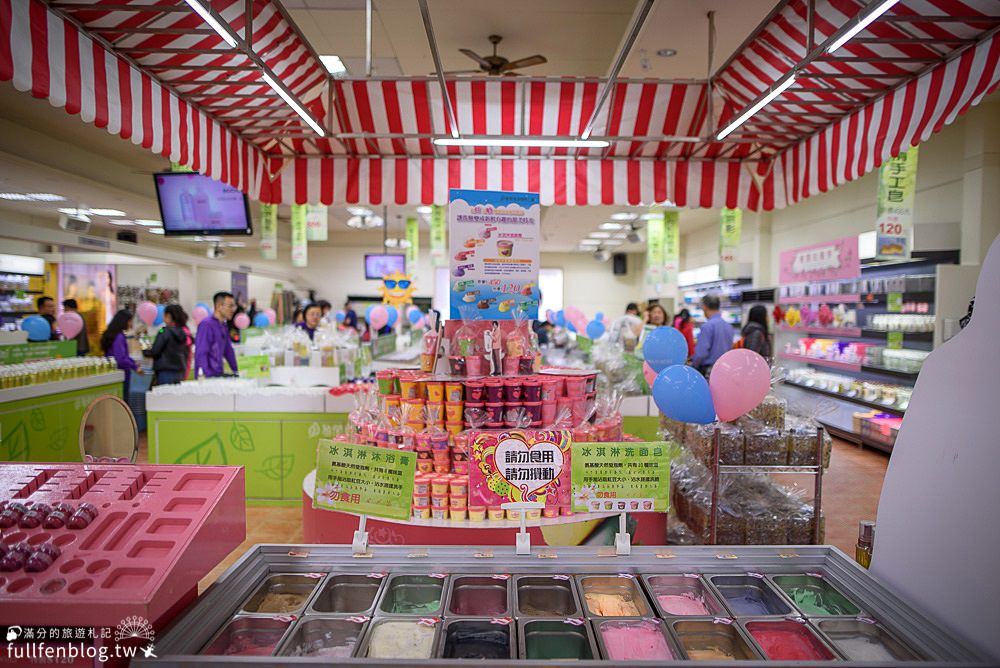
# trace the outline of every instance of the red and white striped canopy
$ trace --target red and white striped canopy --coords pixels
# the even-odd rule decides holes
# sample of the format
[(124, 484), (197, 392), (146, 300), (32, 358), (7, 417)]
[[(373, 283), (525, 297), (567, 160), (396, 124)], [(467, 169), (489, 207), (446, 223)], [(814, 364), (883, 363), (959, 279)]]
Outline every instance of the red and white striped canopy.
[[(437, 148), (431, 139), (451, 133), (451, 116), (436, 78), (329, 80), (311, 48), (275, 0), (212, 0), (211, 5), (251, 50), (231, 49), (181, 0), (0, 0), (0, 79), (164, 156), (237, 186), (265, 202), (445, 204), (449, 187), (538, 190), (543, 204), (650, 204), (670, 201), (681, 206), (779, 208), (861, 176), (904, 147), (924, 140), (996, 88), (1000, 75), (1000, 0), (903, 0), (832, 55), (820, 47), (866, 7), (860, 0), (815, 0), (812, 17), (807, 0), (785, 0), (709, 82), (617, 81), (593, 125), (593, 137), (611, 141), (607, 149)], [(579, 137), (606, 83), (596, 79), (449, 79), (447, 87), (458, 132), (464, 136)], [(797, 82), (724, 141), (715, 141), (714, 132), (794, 69)], [(320, 139), (262, 80), (262, 62), (327, 130)]]

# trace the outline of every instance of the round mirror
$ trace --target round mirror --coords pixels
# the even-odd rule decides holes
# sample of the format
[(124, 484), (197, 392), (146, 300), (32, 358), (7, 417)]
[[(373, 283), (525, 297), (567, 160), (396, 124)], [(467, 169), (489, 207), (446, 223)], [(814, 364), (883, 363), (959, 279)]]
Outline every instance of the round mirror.
[(121, 398), (111, 395), (106, 395), (97, 398), (88, 406), (81, 421), (79, 440), (82, 460), (86, 463), (135, 463), (138, 452), (138, 431), (135, 419), (129, 407)]

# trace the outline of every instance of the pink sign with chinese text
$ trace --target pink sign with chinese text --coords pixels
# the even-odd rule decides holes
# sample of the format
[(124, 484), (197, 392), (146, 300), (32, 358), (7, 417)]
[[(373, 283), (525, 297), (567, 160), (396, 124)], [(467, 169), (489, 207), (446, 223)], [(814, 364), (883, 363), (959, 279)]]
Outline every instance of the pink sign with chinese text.
[(780, 263), (779, 282), (784, 285), (789, 284), (857, 278), (861, 275), (858, 242), (858, 236), (853, 236), (785, 251), (780, 254)]
[(551, 507), (570, 504), (571, 448), (571, 433), (567, 430), (511, 430), (474, 432), (470, 436), (470, 458), (471, 462), (469, 496), (470, 505), (492, 506), (511, 501), (540, 501)]

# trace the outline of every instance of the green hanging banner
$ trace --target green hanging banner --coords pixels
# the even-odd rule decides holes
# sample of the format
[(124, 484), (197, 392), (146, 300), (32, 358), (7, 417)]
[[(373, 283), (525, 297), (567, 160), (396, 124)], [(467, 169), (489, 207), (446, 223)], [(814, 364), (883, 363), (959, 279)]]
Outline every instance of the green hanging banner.
[(431, 206), (430, 229), (431, 258), (433, 267), (445, 267), (449, 264), (447, 252), (446, 213), (444, 207), (436, 205)]
[(677, 211), (666, 211), (663, 215), (664, 236), (663, 247), (663, 274), (662, 278), (663, 284), (668, 285), (676, 284), (678, 279), (679, 265), (679, 215)]
[(417, 266), (419, 255), (419, 223), (418, 219), (414, 217), (409, 217), (406, 222), (406, 240), (408, 243), (406, 250), (406, 269), (410, 276), (412, 281), (416, 280), (417, 272)]
[(191, 167), (183, 165), (178, 162), (170, 162), (170, 172), (190, 173), (195, 171)]
[(261, 204), (260, 214), (261, 224), (261, 235), (259, 247), (262, 259), (277, 260), (277, 204)]
[(308, 263), (308, 256), (306, 226), (306, 221), (307, 205), (291, 205), (291, 254), (292, 266), (297, 267), (306, 267)]
[(655, 294), (659, 294), (663, 279), (664, 251), (664, 233), (665, 227), (663, 217), (648, 221), (647, 229), (646, 284), (653, 287)]
[(306, 210), (306, 237), (307, 241), (328, 241), (328, 214), (326, 205), (307, 205)]
[(721, 210), (720, 227), (719, 274), (721, 278), (735, 278), (738, 271), (738, 253), (741, 237), (742, 209), (729, 209), (725, 208)]
[(915, 191), (918, 160), (918, 147), (912, 147), (883, 164), (879, 171), (876, 232), (876, 260), (892, 260), (909, 259), (911, 254)]

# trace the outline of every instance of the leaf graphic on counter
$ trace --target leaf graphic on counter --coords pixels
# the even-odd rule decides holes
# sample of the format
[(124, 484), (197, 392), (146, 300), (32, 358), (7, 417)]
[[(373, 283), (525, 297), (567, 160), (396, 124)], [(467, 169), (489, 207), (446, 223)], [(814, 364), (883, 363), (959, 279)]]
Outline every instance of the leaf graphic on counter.
[(22, 419), (8, 434), (3, 437), (0, 443), (6, 447), (6, 455), (5, 459), (13, 461), (30, 461), (30, 447), (28, 433), (25, 423)]
[(178, 457), (174, 463), (181, 464), (214, 465), (227, 465), (227, 458), (224, 443), (217, 432), (210, 437), (182, 454)]
[(287, 455), (283, 456), (276, 455), (265, 458), (262, 463), (263, 468), (257, 471), (261, 474), (273, 480), (282, 480), (288, 477), (291, 473), (293, 469), (295, 460), (294, 455)]
[(45, 415), (41, 409), (36, 408), (30, 411), (29, 416), (29, 421), (32, 429), (36, 431), (42, 431), (45, 429), (46, 423)]
[(67, 433), (68, 431), (66, 427), (61, 427), (57, 429), (50, 435), (48, 443), (49, 449), (60, 452), (64, 449), (67, 441)]
[(233, 423), (229, 437), (230, 443), (234, 449), (243, 452), (255, 452), (255, 447), (252, 435), (249, 429), (245, 426), (237, 423)]

